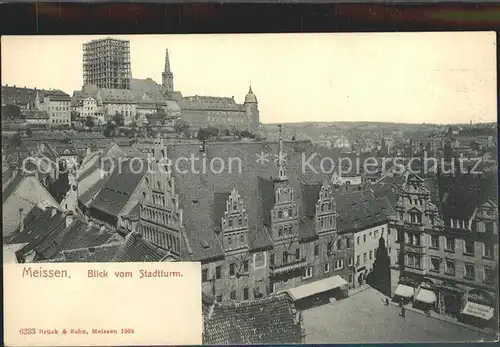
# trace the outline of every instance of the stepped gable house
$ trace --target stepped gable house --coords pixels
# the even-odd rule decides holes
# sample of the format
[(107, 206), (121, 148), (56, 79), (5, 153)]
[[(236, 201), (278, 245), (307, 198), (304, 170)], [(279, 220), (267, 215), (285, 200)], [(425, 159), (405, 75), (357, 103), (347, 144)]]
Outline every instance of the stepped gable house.
[[(189, 145), (168, 145), (168, 157), (173, 163), (177, 159), (195, 157), (201, 165), (192, 170), (189, 162), (183, 159), (171, 173), (150, 176), (142, 187), (140, 218), (137, 230), (146, 240), (167, 250), (175, 258), (188, 261), (202, 261), (203, 292), (219, 302), (247, 300), (261, 298), (273, 293), (300, 288), (299, 292), (291, 293), (294, 300), (304, 299), (320, 291), (344, 288), (353, 280), (354, 266), (354, 245), (351, 234), (340, 234), (336, 225), (336, 206), (328, 175), (307, 170), (302, 172), (302, 153), (312, 152), (314, 148), (307, 142), (294, 142), (284, 143), (280, 136), (279, 143), (254, 142), (249, 143)], [(223, 171), (219, 163), (215, 171), (208, 169), (203, 173), (203, 160), (209, 169), (213, 158), (219, 158), (226, 163)], [(167, 149), (160, 138), (156, 145), (155, 158), (163, 156)], [(269, 153), (272, 160), (260, 164), (255, 154)], [(241, 162), (241, 172), (234, 160), (231, 172), (228, 165), (232, 158), (239, 158)], [(327, 281), (315, 286), (318, 279)], [(274, 162), (274, 154), (281, 158)]]

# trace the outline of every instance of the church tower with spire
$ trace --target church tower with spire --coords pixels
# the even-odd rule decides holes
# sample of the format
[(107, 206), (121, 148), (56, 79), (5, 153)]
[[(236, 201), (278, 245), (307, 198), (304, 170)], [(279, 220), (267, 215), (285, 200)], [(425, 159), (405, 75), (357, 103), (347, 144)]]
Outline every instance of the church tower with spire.
[(170, 69), (170, 66), (168, 49), (166, 49), (165, 58), (165, 62), (164, 71), (162, 74), (162, 85), (168, 92), (172, 92), (174, 89), (173, 79), (173, 75)]

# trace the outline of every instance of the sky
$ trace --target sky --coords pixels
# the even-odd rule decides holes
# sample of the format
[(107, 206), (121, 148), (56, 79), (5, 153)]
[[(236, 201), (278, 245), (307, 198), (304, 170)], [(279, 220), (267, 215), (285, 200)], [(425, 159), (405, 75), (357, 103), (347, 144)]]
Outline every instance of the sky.
[[(137, 78), (152, 78), (160, 84), (164, 66), (165, 48), (169, 50), (170, 64), (174, 77), (174, 88), (184, 95), (234, 96), (237, 102), (243, 102), (250, 83), (259, 101), (260, 118), (263, 123), (319, 121), (325, 122), (346, 121), (361, 121), (446, 124), (459, 123), (497, 122), (496, 59), (496, 38), (494, 32), (449, 32), (445, 33), (365, 33), (201, 35), (117, 35), (111, 37), (130, 40), (132, 77)], [(2, 85), (61, 89), (70, 94), (82, 87), (82, 44), (93, 39), (110, 37), (106, 36), (1, 36)]]

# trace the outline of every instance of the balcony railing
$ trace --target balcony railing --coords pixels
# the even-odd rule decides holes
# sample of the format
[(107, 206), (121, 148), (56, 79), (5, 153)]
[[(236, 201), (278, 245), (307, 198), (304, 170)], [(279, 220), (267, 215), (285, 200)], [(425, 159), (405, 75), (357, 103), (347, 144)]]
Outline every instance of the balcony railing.
[(428, 252), (427, 251), (428, 247), (424, 245), (417, 245), (405, 244), (404, 248), (405, 252), (411, 252), (420, 254), (424, 254)]
[(270, 265), (270, 274), (273, 275), (279, 275), (284, 273), (301, 269), (305, 268), (307, 266), (307, 262), (305, 258), (304, 258), (278, 265)]
[(424, 225), (421, 223), (416, 222), (404, 221), (403, 225), (405, 228), (417, 231), (424, 231)]

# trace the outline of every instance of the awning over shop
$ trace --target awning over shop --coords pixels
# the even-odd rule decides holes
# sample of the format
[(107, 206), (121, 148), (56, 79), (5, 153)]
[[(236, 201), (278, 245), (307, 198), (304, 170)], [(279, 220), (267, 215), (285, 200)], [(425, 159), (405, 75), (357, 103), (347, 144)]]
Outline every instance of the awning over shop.
[(394, 294), (401, 297), (408, 298), (414, 296), (414, 288), (411, 287), (403, 284), (399, 284)]
[(462, 312), (464, 314), (465, 314), (481, 318), (486, 320), (490, 320), (493, 317), (494, 313), (494, 309), (490, 307), (476, 303), (471, 302), (467, 302)]
[(435, 293), (427, 289), (423, 288), (421, 288), (418, 293), (415, 299), (424, 303), (431, 304), (435, 303), (436, 301), (436, 297)]
[(317, 294), (325, 292), (329, 290), (341, 287), (349, 283), (339, 276), (334, 276), (332, 277), (310, 283), (306, 284), (293, 288), (287, 290), (286, 292), (289, 294), (293, 301), (295, 301)]

